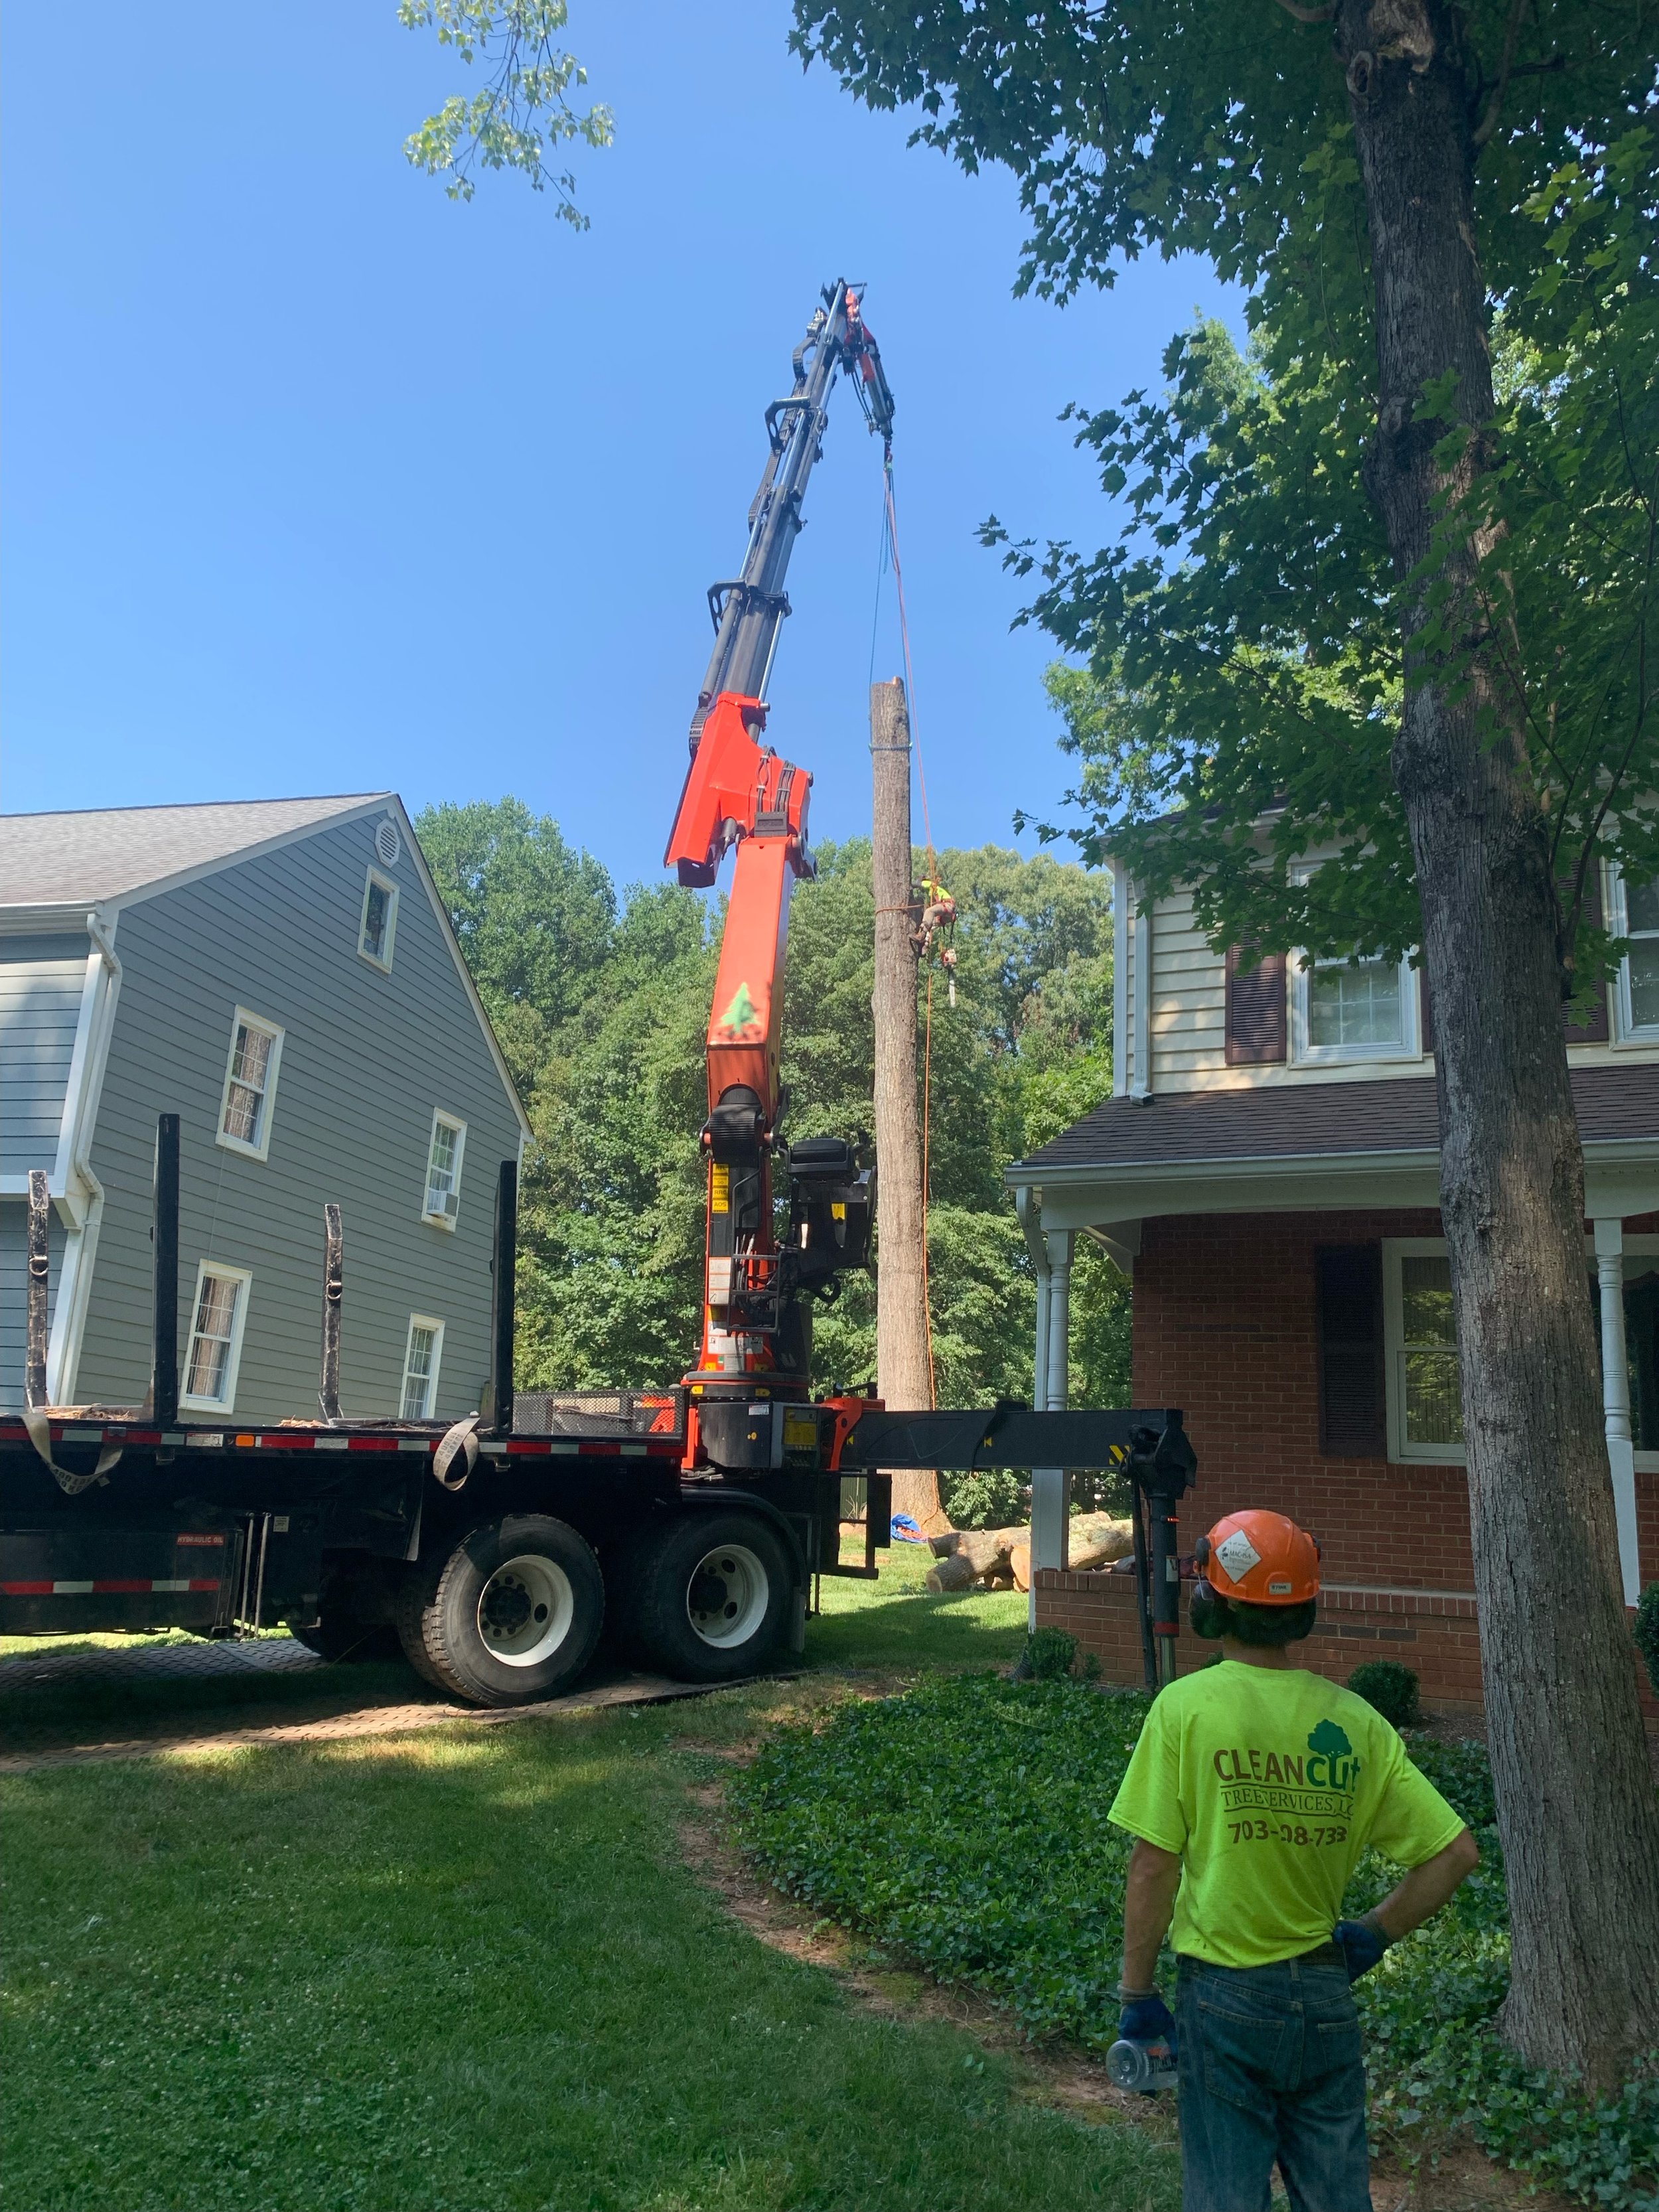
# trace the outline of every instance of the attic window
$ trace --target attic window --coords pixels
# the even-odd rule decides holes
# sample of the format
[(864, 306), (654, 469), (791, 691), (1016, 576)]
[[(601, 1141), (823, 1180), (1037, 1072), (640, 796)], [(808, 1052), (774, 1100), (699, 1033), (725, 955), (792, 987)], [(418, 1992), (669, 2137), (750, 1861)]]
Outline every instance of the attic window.
[(386, 973), (392, 968), (398, 895), (396, 885), (373, 866), (367, 872), (360, 921), (359, 955)]
[(460, 1176), (466, 1131), (466, 1123), (440, 1110), (434, 1111), (429, 1147), (422, 1218), (429, 1223), (453, 1231), (458, 1221)]

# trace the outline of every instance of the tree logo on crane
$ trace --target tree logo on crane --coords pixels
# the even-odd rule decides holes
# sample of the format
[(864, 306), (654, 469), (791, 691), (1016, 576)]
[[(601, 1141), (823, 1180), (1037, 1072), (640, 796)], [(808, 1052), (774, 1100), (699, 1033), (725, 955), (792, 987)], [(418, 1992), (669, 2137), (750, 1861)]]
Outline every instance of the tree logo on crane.
[(760, 1025), (759, 1012), (745, 981), (739, 984), (728, 1006), (720, 1018), (717, 1027), (722, 1034), (740, 1038), (748, 1031), (757, 1030)]

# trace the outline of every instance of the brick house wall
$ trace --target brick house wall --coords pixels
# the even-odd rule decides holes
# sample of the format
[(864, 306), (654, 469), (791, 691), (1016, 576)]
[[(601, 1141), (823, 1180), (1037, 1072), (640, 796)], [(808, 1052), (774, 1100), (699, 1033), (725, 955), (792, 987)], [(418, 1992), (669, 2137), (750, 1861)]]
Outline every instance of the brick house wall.
[[(1181, 1505), (1179, 1544), (1184, 1554), (1223, 1512), (1247, 1506), (1279, 1510), (1319, 1537), (1327, 1595), (1305, 1663), (1340, 1680), (1364, 1658), (1395, 1656), (1419, 1669), (1426, 1697), (1448, 1708), (1477, 1709), (1481, 1698), (1466, 1474), (1462, 1467), (1330, 1456), (1321, 1451), (1315, 1250), (1321, 1246), (1442, 1235), (1436, 1210), (1171, 1216), (1146, 1219), (1133, 1273), (1133, 1403), (1182, 1406), (1199, 1460), (1199, 1483)], [(1129, 1578), (1043, 1571), (1035, 1578), (1037, 1620), (1066, 1628), (1099, 1656), (1109, 1680), (1139, 1681), (1143, 1667)], [(1659, 1475), (1637, 1474), (1638, 1540), (1644, 1576), (1659, 1573)], [(1182, 1671), (1208, 1656), (1206, 1649), (1182, 1635)], [(1626, 1223), (1632, 1233), (1659, 1228), (1659, 1216)]]

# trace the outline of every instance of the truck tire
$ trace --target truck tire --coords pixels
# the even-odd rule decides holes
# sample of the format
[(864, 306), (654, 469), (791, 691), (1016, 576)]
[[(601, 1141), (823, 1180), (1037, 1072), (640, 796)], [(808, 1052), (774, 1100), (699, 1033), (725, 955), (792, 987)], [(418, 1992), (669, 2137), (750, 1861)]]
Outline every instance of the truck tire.
[(598, 1563), (585, 1539), (569, 1525), (549, 1516), (518, 1515), (476, 1526), (445, 1556), (412, 1569), (399, 1594), (398, 1627), (406, 1656), (425, 1678), (466, 1702), (499, 1707), (554, 1696), (586, 1668), (603, 1626), (605, 1591)]
[(647, 1539), (630, 1563), (627, 1604), (629, 1639), (642, 1656), (676, 1679), (702, 1682), (732, 1680), (755, 1674), (771, 1662), (785, 1634), (794, 1580), (781, 1539), (760, 1515), (735, 1510), (698, 1510), (677, 1516)]

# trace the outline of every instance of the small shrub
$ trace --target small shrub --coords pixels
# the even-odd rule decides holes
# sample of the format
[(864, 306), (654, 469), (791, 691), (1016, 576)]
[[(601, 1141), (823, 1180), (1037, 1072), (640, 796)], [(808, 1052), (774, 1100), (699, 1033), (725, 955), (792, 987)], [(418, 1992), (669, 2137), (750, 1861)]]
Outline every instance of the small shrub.
[(1020, 1680), (1047, 1682), (1066, 1679), (1073, 1674), (1078, 1650), (1076, 1638), (1059, 1628), (1047, 1626), (1028, 1634), (1017, 1672)]
[(1348, 1678), (1347, 1687), (1398, 1729), (1413, 1725), (1420, 1720), (1419, 1678), (1415, 1671), (1395, 1661), (1369, 1662), (1355, 1668)]
[(1656, 1692), (1659, 1694), (1659, 1582), (1649, 1584), (1642, 1590), (1636, 1611), (1633, 1630), (1634, 1638), (1645, 1666), (1649, 1679)]
[(981, 1469), (959, 1474), (942, 1474), (940, 1483), (941, 1502), (952, 1526), (960, 1528), (1001, 1528), (1025, 1522), (1030, 1517), (1029, 1494), (1016, 1472), (999, 1469)]

